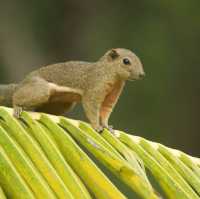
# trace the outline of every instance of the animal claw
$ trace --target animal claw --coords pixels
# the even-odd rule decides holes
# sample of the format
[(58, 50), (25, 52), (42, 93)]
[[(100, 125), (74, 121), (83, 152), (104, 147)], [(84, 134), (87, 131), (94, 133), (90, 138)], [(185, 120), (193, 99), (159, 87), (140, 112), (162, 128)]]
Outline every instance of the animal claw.
[(14, 107), (14, 111), (13, 116), (18, 119), (19, 119), (23, 110), (23, 108), (21, 107)]

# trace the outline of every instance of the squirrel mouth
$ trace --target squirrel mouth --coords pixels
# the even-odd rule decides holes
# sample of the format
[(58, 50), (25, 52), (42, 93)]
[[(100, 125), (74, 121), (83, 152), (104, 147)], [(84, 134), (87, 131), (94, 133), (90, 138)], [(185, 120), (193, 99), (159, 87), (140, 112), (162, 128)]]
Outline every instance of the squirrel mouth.
[(141, 80), (143, 79), (145, 75), (139, 75), (134, 77), (130, 77), (129, 76), (128, 81), (132, 81)]
[(141, 78), (134, 77), (130, 77), (129, 76), (128, 81), (135, 81), (140, 79)]
[(129, 78), (128, 81), (136, 81), (138, 79), (134, 78)]

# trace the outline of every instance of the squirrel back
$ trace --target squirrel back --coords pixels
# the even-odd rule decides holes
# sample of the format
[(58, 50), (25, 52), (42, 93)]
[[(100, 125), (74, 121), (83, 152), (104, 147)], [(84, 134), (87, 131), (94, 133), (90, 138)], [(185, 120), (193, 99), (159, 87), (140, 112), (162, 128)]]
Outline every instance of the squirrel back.
[(15, 91), (17, 87), (17, 84), (9, 84), (5, 85), (0, 85), (0, 105), (5, 106), (12, 107), (12, 98), (13, 94)]
[(71, 88), (79, 88), (79, 89), (87, 87), (85, 84), (88, 84), (87, 80), (89, 72), (92, 68), (95, 68), (95, 64), (94, 66), (93, 63), (80, 61), (66, 61), (68, 62), (59, 63), (42, 67), (31, 74), (33, 76), (39, 77), (47, 81), (47, 82), (51, 82), (56, 84), (60, 86), (67, 86)]

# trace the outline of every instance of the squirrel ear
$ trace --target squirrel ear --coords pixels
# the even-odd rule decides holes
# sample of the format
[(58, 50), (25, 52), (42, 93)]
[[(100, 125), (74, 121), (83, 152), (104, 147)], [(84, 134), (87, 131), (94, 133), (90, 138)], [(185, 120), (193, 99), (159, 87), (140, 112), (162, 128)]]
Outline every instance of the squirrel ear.
[(119, 55), (116, 49), (111, 49), (109, 53), (108, 52), (109, 57), (113, 60), (117, 58), (118, 56), (119, 58)]

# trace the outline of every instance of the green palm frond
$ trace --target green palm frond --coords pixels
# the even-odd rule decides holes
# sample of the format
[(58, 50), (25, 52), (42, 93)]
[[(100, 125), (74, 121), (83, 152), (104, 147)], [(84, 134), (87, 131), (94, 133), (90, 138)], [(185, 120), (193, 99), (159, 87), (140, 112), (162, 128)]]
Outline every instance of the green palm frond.
[(200, 159), (192, 157), (180, 151), (169, 148), (161, 144), (152, 142), (140, 137), (127, 134), (121, 131), (115, 131), (113, 135), (108, 130), (104, 130), (101, 134), (96, 133), (87, 123), (66, 118), (44, 114), (23, 112), (19, 121), (13, 117), (13, 110), (5, 107), (0, 107), (0, 199), (10, 198), (15, 199), (43, 198), (80, 199), (124, 199), (128, 197), (111, 181), (110, 177), (105, 174), (104, 168), (117, 177), (120, 182), (124, 184), (141, 198), (148, 199), (157, 199), (162, 198), (154, 188), (148, 175), (145, 169), (148, 170), (162, 189), (165, 196), (170, 199), (200, 199)]

